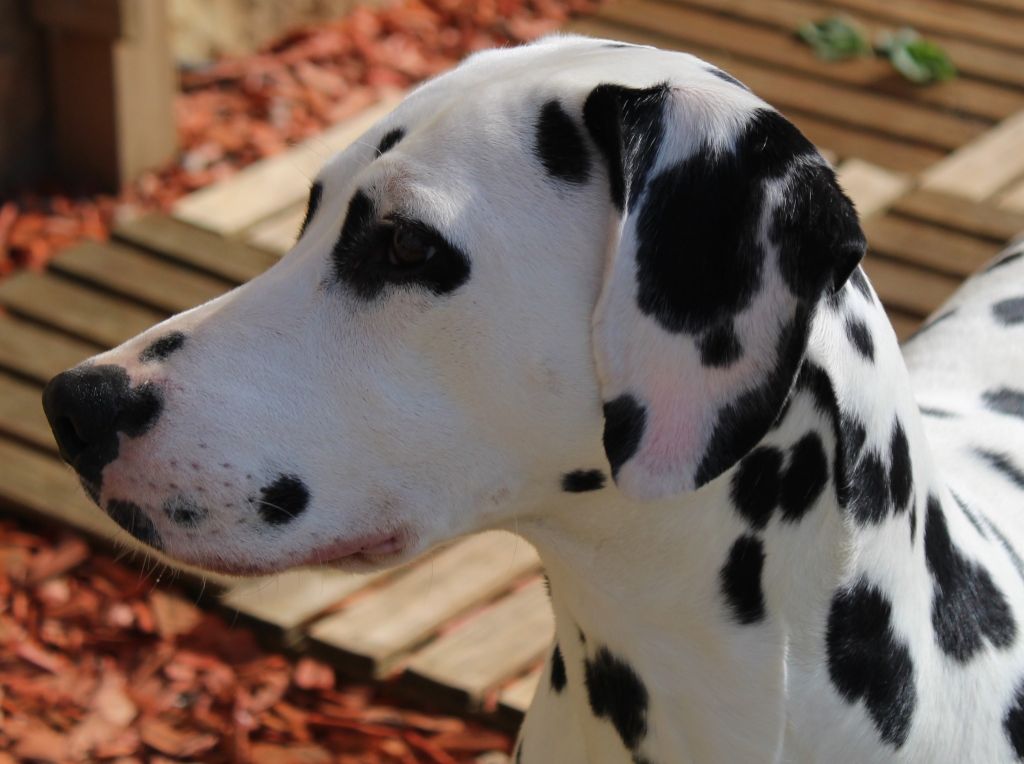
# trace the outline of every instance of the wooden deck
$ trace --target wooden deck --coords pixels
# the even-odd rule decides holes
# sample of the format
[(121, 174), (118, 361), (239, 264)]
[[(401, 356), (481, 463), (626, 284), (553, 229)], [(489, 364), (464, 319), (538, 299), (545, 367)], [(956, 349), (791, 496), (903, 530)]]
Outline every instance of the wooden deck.
[[(828, 154), (861, 213), (871, 246), (866, 267), (901, 337), (908, 334), (1007, 240), (1024, 230), (1024, 0), (893, 2), (889, 0), (845, 0), (827, 3), (798, 0), (618, 0), (591, 18), (571, 25), (576, 31), (691, 51), (730, 71), (788, 114)], [(0, 283), (0, 507), (65, 522), (101, 538), (125, 538), (83, 496), (72, 473), (60, 464), (39, 404), (40, 387), (51, 375), (131, 336), (168, 315), (218, 295), (269, 267), (293, 243), (311, 176), (328, 155), (346, 146), (395, 102), (390, 99), (306, 144), (181, 201), (172, 216), (150, 216), (119, 227), (111, 244), (84, 243), (59, 256), (46, 274), (23, 273)], [(402, 570), (359, 578), (328, 571), (301, 571), (242, 584), (216, 579), (223, 607), (279, 645), (324, 655), (345, 671), (359, 677), (396, 677), (398, 686), (456, 709), (480, 711), (514, 723), (529, 701), (553, 627), (532, 548), (509, 534), (493, 533), (457, 542)], [(791, 36), (796, 24), (828, 14), (839, 8), (874, 28), (910, 22), (942, 43), (953, 55), (963, 76), (943, 85), (920, 89), (894, 79), (880, 61), (824, 64)]]

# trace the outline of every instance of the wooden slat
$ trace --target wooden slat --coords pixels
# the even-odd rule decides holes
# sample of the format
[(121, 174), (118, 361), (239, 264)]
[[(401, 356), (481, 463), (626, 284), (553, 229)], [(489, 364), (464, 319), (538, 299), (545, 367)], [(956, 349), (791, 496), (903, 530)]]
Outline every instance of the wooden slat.
[(426, 695), (437, 700), (447, 699), (462, 704), (478, 703), (488, 691), (507, 679), (516, 675), (543, 655), (550, 646), (554, 635), (554, 620), (542, 582), (536, 580), (432, 643), (413, 657), (404, 680), (408, 686), (417, 688)]
[(876, 291), (886, 306), (898, 309), (903, 313), (913, 316), (927, 316), (948, 299), (959, 286), (960, 280), (956, 278), (921, 269), (901, 262), (870, 255), (864, 259), (863, 265)]
[(896, 200), (892, 208), (893, 213), (991, 240), (995, 243), (1002, 244), (1024, 231), (1024, 205), (1019, 213), (1001, 209), (989, 203), (975, 203), (960, 197), (924, 189), (918, 189)]
[(400, 99), (391, 96), (326, 131), (316, 138), (273, 158), (252, 165), (226, 180), (196, 192), (178, 201), (174, 208), (174, 216), (183, 221), (225, 235), (232, 235), (304, 199), (307, 195), (311, 180), (332, 154), (343, 149), (357, 139), (377, 121), (391, 111)]
[(974, 201), (981, 201), (991, 196), (1016, 178), (1024, 173), (1024, 111), (1021, 111), (927, 170), (922, 176), (922, 187), (968, 198)]
[(960, 78), (925, 88), (910, 83), (893, 71), (889, 63), (879, 58), (858, 58), (824, 64), (807, 45), (798, 40), (791, 29), (783, 31), (732, 19), (690, 7), (653, 0), (623, 0), (604, 6), (598, 14), (602, 19), (628, 27), (669, 35), (683, 43), (703, 46), (710, 51), (732, 55), (748, 62), (765, 63), (806, 74), (820, 80), (831, 80), (848, 85), (866, 88), (937, 108), (974, 116), (992, 122), (1005, 118), (1024, 107), (1024, 93), (1009, 88)]
[(57, 448), (41, 406), (41, 390), (38, 386), (27, 383), (0, 372), (0, 432), (56, 454)]
[(234, 283), (242, 283), (259, 274), (277, 262), (277, 257), (238, 241), (225, 238), (162, 214), (153, 213), (120, 225), (114, 231), (115, 238), (155, 252)]
[(0, 368), (43, 384), (56, 374), (79, 363), (101, 350), (96, 346), (63, 336), (25, 321), (8, 316), (0, 316)]
[[(792, 33), (804, 22), (821, 19), (835, 12), (818, 3), (799, 0), (684, 0), (669, 0), (677, 3), (704, 8), (713, 12), (758, 22), (762, 25)], [(1024, 55), (957, 38), (956, 34), (946, 35), (930, 34), (930, 38), (946, 49), (961, 73), (1017, 87), (1024, 87)], [(873, 38), (884, 28), (891, 28), (891, 24), (876, 22), (858, 15), (856, 19), (864, 25), (868, 34)]]
[(117, 244), (101, 244), (93, 242), (84, 242), (64, 252), (52, 262), (51, 267), (58, 272), (70, 275), (160, 310), (175, 313), (215, 298), (227, 290), (230, 286), (222, 280), (183, 269), (161, 260)]
[(245, 240), (254, 247), (259, 247), (269, 252), (281, 255), (290, 250), (295, 243), (297, 235), (305, 216), (305, 205), (297, 205), (280, 214), (249, 229), (244, 234)]
[[(820, 148), (831, 149), (841, 157), (856, 156), (899, 172), (919, 172), (942, 158), (944, 152), (937, 148), (907, 143), (896, 138), (815, 117), (797, 109), (782, 108), (783, 112)], [(672, 38), (654, 34), (634, 31), (592, 19), (587, 19), (571, 23), (569, 31), (671, 49), (680, 47)], [(692, 52), (707, 58), (710, 62), (729, 70), (734, 68), (730, 60), (691, 48)], [(767, 100), (772, 101), (768, 94), (758, 91)]]
[(517, 679), (502, 690), (499, 696), (499, 703), (503, 709), (519, 715), (525, 714), (536, 692), (543, 670), (543, 666)]
[(351, 606), (314, 624), (309, 631), (310, 637), (327, 649), (353, 673), (384, 675), (394, 666), (399, 657), (429, 636), (445, 622), (465, 611), (490, 599), (539, 567), (537, 555), (526, 542), (505, 532), (492, 532), (467, 539), (441, 552), (425, 563), (414, 568), (356, 602)]
[(359, 575), (330, 570), (293, 570), (275, 576), (243, 582), (226, 592), (221, 601), (224, 608), (233, 613), (244, 617), (252, 624), (264, 631), (269, 630), (279, 643), (290, 646), (298, 642), (303, 633), (301, 627), (331, 606), (386, 576), (387, 572)]
[(866, 221), (864, 227), (871, 252), (887, 256), (960, 277), (967, 277), (993, 257), (997, 250), (991, 243), (955, 232), (938, 229), (923, 223), (892, 216), (885, 216)]
[(115, 346), (165, 318), (166, 314), (144, 308), (49, 274), (22, 272), (0, 282), (0, 303), (13, 313), (56, 328), (82, 339), (107, 347)]
[(1009, 187), (1005, 193), (999, 197), (998, 204), (1007, 211), (1014, 213), (1024, 214), (1024, 178), (1020, 181)]
[(886, 208), (909, 188), (911, 181), (907, 176), (893, 172), (856, 158), (851, 158), (841, 164), (836, 170), (839, 183), (853, 201), (860, 216), (863, 219)]

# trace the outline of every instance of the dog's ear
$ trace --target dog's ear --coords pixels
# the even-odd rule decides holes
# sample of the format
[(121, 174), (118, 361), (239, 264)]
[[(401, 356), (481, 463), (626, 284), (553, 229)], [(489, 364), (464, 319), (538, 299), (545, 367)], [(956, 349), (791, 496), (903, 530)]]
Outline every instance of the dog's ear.
[(617, 485), (634, 498), (653, 499), (700, 487), (732, 466), (764, 436), (777, 418), (795, 378), (805, 350), (811, 317), (820, 298), (842, 286), (865, 252), (865, 241), (852, 205), (836, 183), (834, 172), (801, 133), (780, 115), (744, 93), (739, 106), (716, 104), (667, 85), (641, 90), (601, 84), (588, 95), (584, 107), (584, 123), (607, 163), (615, 215), (604, 286), (595, 311), (593, 340), (604, 405), (604, 445)]

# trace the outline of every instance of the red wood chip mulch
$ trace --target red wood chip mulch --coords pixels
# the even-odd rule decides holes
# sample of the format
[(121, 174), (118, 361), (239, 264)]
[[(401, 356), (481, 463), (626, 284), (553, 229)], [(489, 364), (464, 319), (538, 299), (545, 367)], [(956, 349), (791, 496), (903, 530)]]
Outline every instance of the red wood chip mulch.
[(469, 53), (479, 49), (527, 41), (557, 29), (572, 15), (591, 11), (601, 0), (402, 0), (381, 10), (361, 7), (339, 21), (296, 30), (255, 55), (224, 60), (200, 70), (182, 72), (176, 109), (181, 152), (171, 165), (146, 175), (118, 197), (98, 195), (71, 197), (64, 193), (24, 193), (0, 205), (0, 277), (22, 267), (41, 269), (57, 250), (82, 238), (105, 239), (115, 218), (148, 210), (166, 210), (178, 197), (227, 177), (248, 164), (281, 151), (367, 106), (382, 88), (405, 87), (447, 69)]
[(90, 548), (83, 540), (67, 535), (46, 535), (0, 519), (0, 762), (109, 762), (166, 764), (175, 761), (318, 764), (332, 762), (433, 762), (437, 764), (470, 761), (485, 751), (509, 751), (510, 737), (462, 719), (417, 711), (386, 702), (379, 687), (340, 682), (330, 667), (308, 658), (293, 659), (261, 650), (248, 630), (230, 628), (221, 617), (196, 608), (190, 599)]

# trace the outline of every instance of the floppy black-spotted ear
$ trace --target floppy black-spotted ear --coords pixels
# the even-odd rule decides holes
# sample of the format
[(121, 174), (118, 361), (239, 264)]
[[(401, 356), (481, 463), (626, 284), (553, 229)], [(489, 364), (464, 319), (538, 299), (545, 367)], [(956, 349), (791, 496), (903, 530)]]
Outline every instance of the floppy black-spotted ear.
[(594, 323), (594, 345), (605, 408), (605, 449), (618, 486), (636, 498), (652, 499), (700, 487), (733, 465), (763, 437), (777, 416), (793, 382), (806, 346), (810, 318), (821, 296), (842, 286), (865, 252), (865, 241), (852, 205), (840, 189), (831, 168), (792, 124), (748, 93), (720, 105), (710, 100), (706, 89), (698, 97), (668, 84), (642, 90), (602, 84), (591, 92), (584, 105), (584, 124), (607, 161), (612, 202), (620, 215)]

